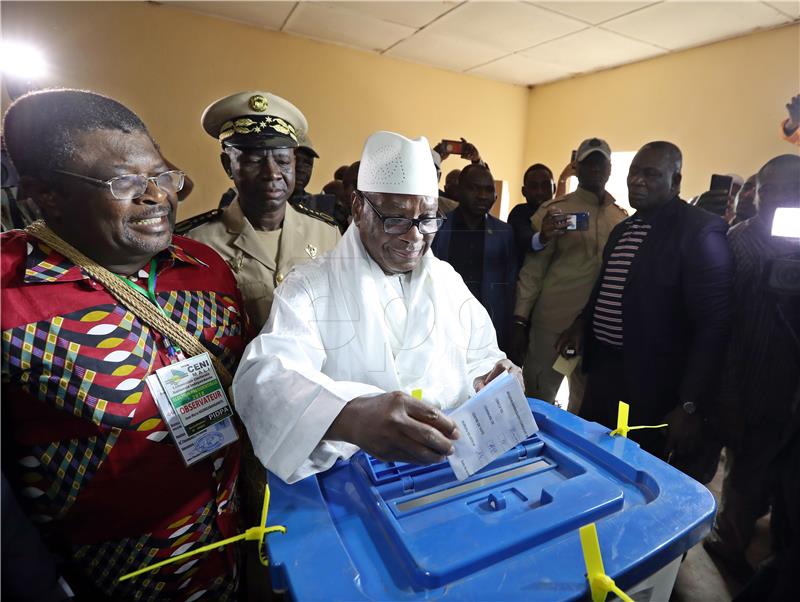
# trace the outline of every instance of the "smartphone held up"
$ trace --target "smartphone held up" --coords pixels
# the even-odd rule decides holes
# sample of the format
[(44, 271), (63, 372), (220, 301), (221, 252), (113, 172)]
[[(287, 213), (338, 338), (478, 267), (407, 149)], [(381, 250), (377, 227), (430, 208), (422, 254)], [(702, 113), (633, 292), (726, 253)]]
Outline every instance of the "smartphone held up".
[(725, 175), (712, 174), (709, 190), (718, 191), (723, 191), (730, 195), (733, 187), (733, 177)]
[(448, 154), (453, 155), (458, 155), (462, 157), (464, 156), (464, 143), (460, 140), (451, 140), (443, 139), (440, 144)]
[(566, 213), (565, 215), (567, 223), (566, 231), (585, 231), (589, 229), (589, 212), (578, 212), (574, 213)]

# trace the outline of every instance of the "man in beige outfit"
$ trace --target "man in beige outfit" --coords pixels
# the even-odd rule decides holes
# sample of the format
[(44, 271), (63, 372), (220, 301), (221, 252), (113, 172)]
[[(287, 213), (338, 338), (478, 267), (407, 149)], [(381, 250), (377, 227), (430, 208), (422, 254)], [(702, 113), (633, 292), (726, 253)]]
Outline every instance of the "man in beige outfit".
[(287, 203), (295, 185), (295, 148), (307, 129), (307, 122), (302, 113), (287, 100), (266, 92), (251, 91), (232, 95), (212, 103), (203, 114), (202, 124), (206, 132), (222, 143), (221, 161), (226, 172), (235, 184), (237, 194), (229, 206), (220, 211), (210, 212), (204, 222), (188, 232), (188, 236), (211, 246), (226, 260), (235, 274), (251, 324), (256, 331), (260, 330), (269, 316), (275, 287), (283, 280), (294, 265), (312, 260), (333, 248), (341, 237), (332, 218), (299, 202), (293, 206)]
[[(538, 242), (544, 246), (539, 252), (528, 254), (519, 275), (512, 336), (512, 361), (523, 361), (523, 373), (527, 395), (553, 403), (564, 375), (552, 368), (558, 358), (555, 343), (560, 333), (572, 323), (587, 301), (602, 264), (602, 252), (611, 230), (626, 217), (626, 212), (615, 204), (612, 197), (604, 189), (610, 174), (610, 148), (605, 141), (593, 137), (582, 142), (576, 154), (576, 173), (579, 185), (575, 192), (543, 203), (531, 219), (534, 231), (539, 232)], [(569, 378), (570, 394), (569, 410), (577, 413), (583, 396), (584, 379), (579, 366), (574, 366)], [(588, 213), (588, 224), (579, 217), (577, 225), (588, 225), (588, 229), (572, 229), (569, 223), (577, 221), (568, 214)]]

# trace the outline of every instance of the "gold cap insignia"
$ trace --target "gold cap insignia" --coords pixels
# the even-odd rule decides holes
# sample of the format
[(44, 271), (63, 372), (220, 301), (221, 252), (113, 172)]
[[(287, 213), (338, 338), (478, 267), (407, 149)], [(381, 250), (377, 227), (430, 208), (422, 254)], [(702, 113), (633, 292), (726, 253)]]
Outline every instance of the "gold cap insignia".
[(305, 252), (309, 255), (309, 257), (313, 259), (317, 256), (318, 250), (315, 246), (311, 244), (307, 244), (305, 248)]
[(251, 96), (248, 102), (249, 106), (253, 111), (261, 113), (266, 111), (268, 106), (268, 102), (266, 98), (262, 95), (255, 95)]

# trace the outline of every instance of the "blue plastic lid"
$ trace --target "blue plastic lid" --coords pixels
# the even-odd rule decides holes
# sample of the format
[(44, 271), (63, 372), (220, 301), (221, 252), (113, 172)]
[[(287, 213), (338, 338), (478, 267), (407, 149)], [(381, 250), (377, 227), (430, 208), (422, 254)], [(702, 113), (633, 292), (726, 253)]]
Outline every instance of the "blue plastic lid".
[(289, 487), (273, 476), (270, 522), (287, 525), (288, 533), (268, 538), (273, 565), (273, 582), (297, 599), (415, 599), (419, 598), (563, 600), (576, 598), (588, 591), (577, 528), (596, 522), (607, 573), (625, 588), (656, 572), (693, 545), (710, 529), (716, 504), (707, 489), (626, 439), (609, 437), (607, 428), (587, 422), (542, 402), (531, 401), (540, 431), (465, 481), (457, 481), (448, 463), (424, 466), (380, 461), (361, 453), (325, 472)]

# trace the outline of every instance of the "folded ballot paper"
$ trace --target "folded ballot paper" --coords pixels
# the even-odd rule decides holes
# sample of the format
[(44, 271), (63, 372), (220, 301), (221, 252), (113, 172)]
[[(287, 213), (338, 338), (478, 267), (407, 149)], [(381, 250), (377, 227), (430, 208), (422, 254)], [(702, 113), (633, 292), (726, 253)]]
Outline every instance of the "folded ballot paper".
[(455, 421), (460, 432), (460, 438), (454, 442), (455, 452), (448, 459), (457, 479), (464, 480), (500, 456), (531, 435), (539, 430), (521, 386), (517, 378), (507, 372), (495, 379), (474, 396), (449, 414), (450, 418)]

